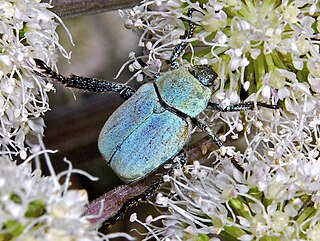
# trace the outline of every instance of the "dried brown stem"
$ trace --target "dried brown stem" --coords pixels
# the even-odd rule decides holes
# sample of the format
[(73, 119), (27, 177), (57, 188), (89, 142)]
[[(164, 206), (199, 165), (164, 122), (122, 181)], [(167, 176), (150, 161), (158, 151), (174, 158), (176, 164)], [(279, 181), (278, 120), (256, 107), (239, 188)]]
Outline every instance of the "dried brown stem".
[[(161, 180), (163, 175), (168, 173), (168, 169), (161, 167), (156, 171), (140, 181), (133, 183), (125, 184), (115, 188), (99, 198), (90, 203), (84, 213), (84, 215), (91, 215), (95, 217), (90, 220), (94, 225), (101, 225), (103, 222), (107, 225), (111, 225), (117, 221), (125, 212), (129, 208), (140, 201), (148, 198), (159, 186), (162, 182)], [(190, 161), (198, 160), (200, 162), (204, 162), (210, 152), (217, 148), (211, 138), (205, 137), (194, 145), (187, 148), (184, 151)], [(206, 151), (202, 148), (204, 147)]]
[[(52, 11), (62, 18), (67, 18), (84, 15), (89, 14), (99, 13), (113, 10), (129, 8), (134, 6), (138, 4), (141, 0), (52, 0), (53, 7)], [(44, 0), (41, 2), (49, 2), (49, 0)]]

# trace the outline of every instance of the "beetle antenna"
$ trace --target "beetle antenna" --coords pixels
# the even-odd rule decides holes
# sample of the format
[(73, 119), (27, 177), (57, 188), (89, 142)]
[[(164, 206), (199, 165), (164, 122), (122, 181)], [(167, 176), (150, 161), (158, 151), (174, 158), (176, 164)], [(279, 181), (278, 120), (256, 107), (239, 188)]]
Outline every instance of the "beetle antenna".
[(184, 37), (184, 39), (181, 43), (176, 46), (175, 47), (173, 51), (170, 59), (171, 69), (175, 69), (179, 68), (179, 63), (178, 65), (177, 59), (181, 54), (186, 47), (188, 43), (187, 40), (191, 38), (192, 38), (194, 32), (195, 26), (195, 24), (190, 20), (192, 18), (192, 14), (195, 10), (194, 8), (190, 8), (188, 11), (187, 15), (190, 19), (188, 20), (189, 27), (189, 31), (186, 30)]

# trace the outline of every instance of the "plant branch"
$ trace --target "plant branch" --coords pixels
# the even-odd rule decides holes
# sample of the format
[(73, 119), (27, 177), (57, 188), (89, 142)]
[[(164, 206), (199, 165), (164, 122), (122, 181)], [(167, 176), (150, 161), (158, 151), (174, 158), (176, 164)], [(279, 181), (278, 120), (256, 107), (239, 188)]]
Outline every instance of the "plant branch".
[[(52, 11), (62, 18), (67, 18), (84, 15), (88, 14), (92, 14), (121, 9), (129, 8), (134, 6), (138, 4), (141, 0), (52, 0), (51, 5), (54, 5)], [(44, 0), (41, 2), (49, 2), (49, 0)]]
[[(99, 226), (103, 223), (108, 226), (114, 224), (126, 211), (128, 209), (139, 202), (150, 197), (163, 181), (162, 180), (163, 175), (170, 173), (173, 170), (167, 169), (165, 165), (143, 179), (132, 183), (122, 185), (115, 188), (89, 204), (85, 210), (84, 215), (90, 215), (92, 224)], [(201, 163), (206, 161), (209, 153), (217, 148), (211, 138), (205, 137), (197, 142), (197, 143), (185, 149), (184, 152), (188, 157), (189, 161), (197, 160)], [(205, 147), (207, 151), (204, 152), (202, 147)]]

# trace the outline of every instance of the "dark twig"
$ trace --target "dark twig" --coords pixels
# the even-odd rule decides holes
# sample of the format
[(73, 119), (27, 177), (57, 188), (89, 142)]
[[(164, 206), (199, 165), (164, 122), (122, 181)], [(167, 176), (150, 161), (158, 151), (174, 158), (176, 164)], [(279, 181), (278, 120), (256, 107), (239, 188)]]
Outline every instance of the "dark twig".
[[(160, 167), (158, 170), (137, 182), (122, 185), (112, 190), (90, 203), (84, 213), (84, 215), (88, 215), (92, 216), (91, 223), (98, 226), (104, 223), (107, 226), (111, 225), (118, 221), (127, 209), (141, 201), (147, 200), (161, 184), (163, 182), (162, 177), (163, 175), (172, 173), (173, 168)], [(185, 149), (182, 156), (189, 156), (188, 160), (197, 160), (201, 162), (204, 162), (210, 152), (217, 148), (210, 138), (204, 138), (196, 143), (196, 144)], [(208, 152), (204, 153), (201, 149), (202, 144), (207, 148)]]
[[(84, 15), (88, 14), (92, 14), (110, 11), (120, 9), (124, 9), (132, 7), (138, 4), (141, 0), (52, 0), (53, 7), (52, 11), (62, 18), (67, 18)], [(49, 0), (44, 0), (41, 2), (49, 2)]]

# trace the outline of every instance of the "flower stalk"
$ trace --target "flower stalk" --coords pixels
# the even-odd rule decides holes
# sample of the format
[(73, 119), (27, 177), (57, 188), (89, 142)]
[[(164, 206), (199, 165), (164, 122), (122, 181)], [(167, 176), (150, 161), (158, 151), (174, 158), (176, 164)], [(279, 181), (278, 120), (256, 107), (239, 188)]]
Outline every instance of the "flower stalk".
[(93, 14), (120, 9), (125, 9), (136, 6), (140, 1), (135, 0), (116, 0), (118, 1), (110, 0), (97, 0), (93, 1), (89, 0), (45, 0), (44, 2), (50, 3), (53, 6), (52, 11), (62, 18), (69, 18), (89, 14)]

